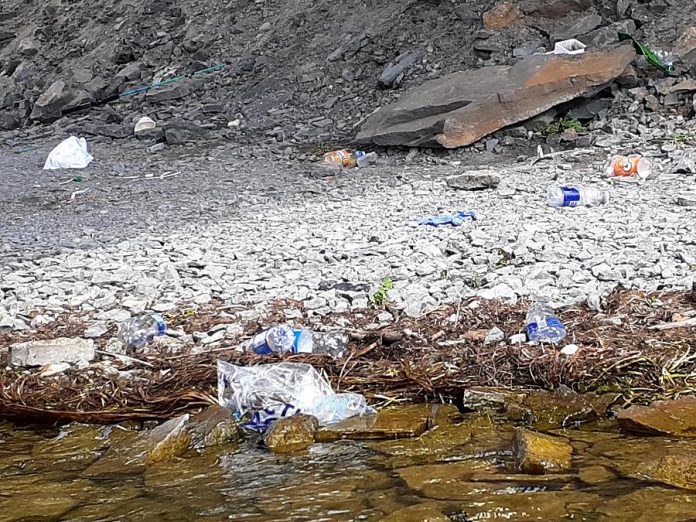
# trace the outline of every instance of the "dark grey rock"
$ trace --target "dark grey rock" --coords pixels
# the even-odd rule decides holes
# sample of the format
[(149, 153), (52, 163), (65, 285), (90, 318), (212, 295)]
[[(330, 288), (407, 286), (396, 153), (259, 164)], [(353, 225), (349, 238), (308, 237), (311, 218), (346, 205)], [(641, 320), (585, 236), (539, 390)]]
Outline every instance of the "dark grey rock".
[(403, 53), (387, 66), (380, 76), (377, 84), (382, 88), (387, 89), (398, 86), (401, 82), (405, 71), (415, 63), (417, 59), (417, 55), (411, 51)]
[(493, 170), (474, 170), (463, 174), (447, 178), (446, 183), (452, 188), (463, 190), (480, 190), (497, 187), (500, 182), (500, 178)]
[(569, 21), (554, 31), (553, 36), (555, 41), (570, 39), (572, 38), (581, 39), (580, 37), (599, 27), (604, 22), (600, 15), (594, 13), (579, 18), (575, 15), (569, 15)]
[(188, 96), (193, 90), (191, 83), (184, 80), (176, 83), (154, 89), (147, 92), (146, 99), (151, 102), (161, 102), (175, 100)]

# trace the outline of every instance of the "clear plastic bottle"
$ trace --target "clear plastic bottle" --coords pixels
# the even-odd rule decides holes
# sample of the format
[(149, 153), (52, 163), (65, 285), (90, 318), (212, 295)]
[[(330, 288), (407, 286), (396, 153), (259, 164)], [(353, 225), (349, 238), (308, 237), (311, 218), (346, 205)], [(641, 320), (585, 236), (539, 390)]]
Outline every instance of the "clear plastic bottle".
[(298, 348), (298, 353), (309, 353), (330, 355), (334, 358), (343, 358), (346, 354), (348, 342), (348, 337), (344, 334), (337, 332), (312, 332), (308, 330), (295, 330), (296, 334), (300, 339), (297, 345), (302, 345), (304, 350)]
[(550, 306), (540, 302), (535, 302), (529, 310), (526, 317), (526, 324), (528, 339), (535, 342), (546, 342), (557, 343), (567, 336), (565, 328), (559, 319), (554, 315), (554, 311)]
[(645, 179), (651, 176), (652, 168), (650, 161), (645, 157), (638, 155), (632, 155), (628, 156), (615, 156), (611, 158), (606, 167), (605, 173), (610, 177), (623, 177), (636, 176)]
[(162, 316), (155, 314), (149, 314), (132, 318), (122, 323), (119, 327), (118, 338), (126, 345), (135, 348), (142, 348), (151, 342), (156, 337), (166, 334), (166, 324)]
[(341, 168), (365, 167), (375, 162), (377, 157), (376, 153), (373, 152), (369, 153), (362, 151), (356, 151), (352, 152), (346, 149), (341, 149), (324, 154), (324, 163), (330, 166)]
[(338, 333), (314, 333), (306, 329), (294, 329), (287, 325), (278, 325), (256, 335), (244, 347), (245, 351), (253, 352), (258, 355), (293, 353), (310, 353), (327, 354), (337, 358), (344, 357), (348, 340), (345, 335)]
[(577, 186), (573, 187), (563, 186), (564, 187), (552, 186), (547, 191), (547, 200), (548, 204), (554, 207), (598, 206), (608, 203), (609, 199), (609, 193), (595, 187), (589, 187)]

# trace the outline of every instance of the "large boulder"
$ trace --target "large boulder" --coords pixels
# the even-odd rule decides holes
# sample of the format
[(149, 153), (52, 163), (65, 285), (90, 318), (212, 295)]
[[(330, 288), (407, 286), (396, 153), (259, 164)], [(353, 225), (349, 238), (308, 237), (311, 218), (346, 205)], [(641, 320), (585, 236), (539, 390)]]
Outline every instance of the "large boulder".
[(621, 75), (635, 56), (635, 51), (628, 45), (606, 52), (587, 52), (580, 55), (532, 55), (511, 66), (493, 66), (451, 74), (428, 82), (407, 92), (395, 103), (381, 108), (366, 120), (357, 137), (357, 142), (388, 146), (439, 146), (450, 148), (469, 145), (499, 129), (533, 117), (553, 107), (584, 95), (589, 95)]
[(81, 89), (69, 89), (63, 81), (59, 80), (51, 84), (47, 90), (38, 98), (33, 107), (30, 118), (42, 122), (50, 122), (59, 119), (65, 112), (82, 107), (90, 106), (93, 97), (86, 91)]

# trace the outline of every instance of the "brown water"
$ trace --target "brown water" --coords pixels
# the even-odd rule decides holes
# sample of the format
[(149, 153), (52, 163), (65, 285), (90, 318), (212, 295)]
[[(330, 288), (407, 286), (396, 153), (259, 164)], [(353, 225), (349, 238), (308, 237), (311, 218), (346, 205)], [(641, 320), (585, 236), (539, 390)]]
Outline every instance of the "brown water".
[(696, 520), (696, 492), (646, 478), (641, 470), (647, 461), (678, 455), (696, 455), (696, 441), (629, 437), (617, 434), (610, 425), (599, 432), (597, 426), (553, 432), (569, 438), (573, 447), (573, 468), (567, 472), (545, 475), (524, 475), (515, 470), (511, 449), (512, 425), (473, 415), (457, 426), (438, 427), (418, 439), (370, 443), (343, 442), (314, 445), (308, 453), (292, 456), (275, 456), (253, 442), (219, 447), (122, 476), (92, 477), (84, 473), (113, 440), (132, 435), (122, 430), (90, 426), (71, 426), (60, 431), (19, 428), (0, 422), (0, 520), (64, 520), (68, 521), (139, 520), (346, 521), (350, 520), (437, 521), (495, 520), (678, 521)]

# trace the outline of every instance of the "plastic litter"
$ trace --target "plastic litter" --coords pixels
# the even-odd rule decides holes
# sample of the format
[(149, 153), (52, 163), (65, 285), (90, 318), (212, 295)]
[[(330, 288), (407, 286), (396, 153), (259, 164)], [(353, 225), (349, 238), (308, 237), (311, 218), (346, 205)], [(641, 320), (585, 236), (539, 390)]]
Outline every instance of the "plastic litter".
[(303, 353), (326, 354), (338, 358), (343, 357), (347, 349), (348, 338), (342, 333), (318, 333), (305, 329), (294, 329), (287, 325), (277, 325), (258, 334), (241, 346), (244, 351), (256, 353), (258, 355), (267, 355), (273, 353), (280, 354), (293, 353), (291, 354)]
[(554, 315), (554, 311), (550, 306), (540, 302), (537, 302), (532, 305), (528, 312), (526, 318), (528, 340), (535, 342), (546, 342), (557, 343), (567, 336), (565, 328), (559, 319)]
[(72, 136), (62, 142), (52, 150), (47, 159), (43, 168), (45, 170), (67, 169), (74, 168), (79, 169), (87, 167), (94, 158), (88, 151), (87, 143), (85, 139)]
[(578, 186), (572, 187), (564, 186), (562, 187), (550, 187), (547, 191), (547, 200), (548, 204), (554, 207), (559, 207), (595, 206), (607, 204), (609, 200), (608, 193), (595, 187), (588, 187)]
[(163, 318), (157, 314), (150, 314), (129, 319), (121, 324), (119, 328), (118, 338), (127, 346), (138, 348), (142, 348), (151, 342), (156, 337), (166, 334), (166, 324)]
[(135, 126), (134, 131), (136, 133), (156, 128), (157, 125), (155, 121), (150, 118), (146, 116), (142, 116), (138, 121)]
[(448, 224), (455, 226), (460, 226), (466, 219), (470, 219), (474, 220), (477, 219), (476, 213), (473, 211), (464, 210), (466, 211), (459, 211), (452, 214), (443, 214), (436, 216), (424, 218), (418, 221), (419, 226), (420, 225), (439, 226)]
[(376, 413), (375, 409), (367, 405), (365, 398), (361, 395), (352, 393), (335, 393), (326, 379), (318, 373), (314, 367), (308, 364), (287, 362), (243, 367), (222, 361), (218, 361), (218, 401), (221, 406), (229, 408), (239, 417), (249, 416), (249, 420), (244, 426), (257, 431), (264, 431), (271, 422), (280, 418), (300, 413), (312, 415), (318, 419), (320, 427), (357, 415), (370, 415)]
[(673, 65), (674, 57), (669, 53), (657, 50), (658, 51), (652, 51), (649, 47), (637, 40), (629, 34), (620, 32), (618, 35), (620, 41), (631, 40), (636, 51), (644, 56), (648, 63), (665, 74), (670, 75), (674, 73), (675, 69)]
[(341, 149), (324, 154), (323, 161), (325, 165), (338, 168), (352, 168), (356, 167), (361, 168), (368, 166), (376, 162), (377, 154), (373, 152), (369, 153), (362, 151), (350, 151), (346, 149)]
[(639, 155), (632, 155), (628, 156), (615, 156), (610, 159), (605, 170), (606, 174), (611, 177), (625, 177), (636, 176), (645, 179), (651, 176), (652, 171), (652, 167), (649, 160)]
[(545, 54), (570, 55), (575, 55), (584, 53), (586, 46), (585, 44), (576, 39), (570, 39), (562, 41), (555, 43), (553, 51)]

